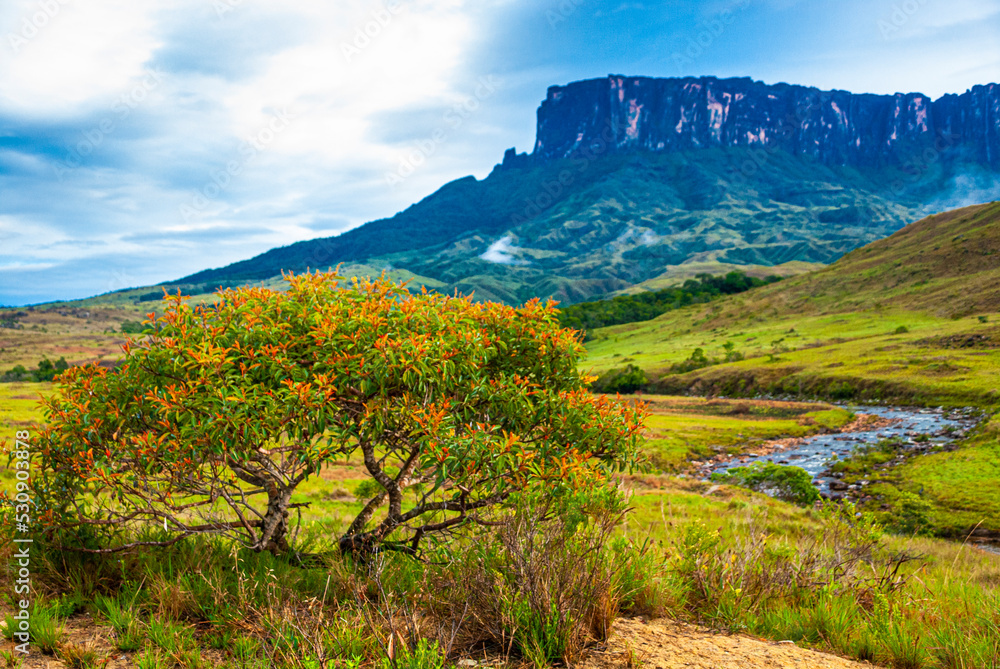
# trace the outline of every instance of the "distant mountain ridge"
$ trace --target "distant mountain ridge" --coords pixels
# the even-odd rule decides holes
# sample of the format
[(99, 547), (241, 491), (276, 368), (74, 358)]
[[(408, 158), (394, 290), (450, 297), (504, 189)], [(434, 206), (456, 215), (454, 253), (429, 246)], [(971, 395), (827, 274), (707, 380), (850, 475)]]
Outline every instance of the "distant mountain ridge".
[[(537, 163), (572, 157), (594, 146), (607, 144), (609, 153), (627, 150), (678, 151), (715, 147), (765, 147), (814, 158), (825, 165), (876, 167), (891, 164), (901, 165), (924, 150), (960, 149), (967, 160), (995, 169), (1000, 168), (1000, 85), (978, 85), (960, 95), (950, 94), (935, 100), (920, 93), (886, 95), (858, 94), (785, 84), (769, 85), (746, 78), (718, 79), (714, 77), (660, 78), (611, 76), (551, 87), (538, 111), (536, 140), (530, 161)], [(507, 162), (518, 162), (518, 157), (508, 151)]]
[(225, 267), (199, 272), (175, 284), (264, 280), (287, 270), (323, 269), (343, 262), (408, 271), (440, 290), (474, 292), (478, 298), (518, 303), (535, 296), (568, 303), (590, 299), (651, 281), (685, 263), (770, 266), (793, 261), (829, 263), (852, 249), (888, 235), (925, 214), (925, 203), (939, 201), (966, 173), (986, 174), (992, 188), (999, 168), (1000, 87), (992, 84), (935, 100), (919, 94), (890, 96), (862, 95), (782, 84), (771, 86), (748, 79), (658, 79), (614, 76), (551, 87), (538, 111), (537, 138), (531, 155), (510, 150), (486, 179), (460, 178), (391, 218), (374, 221), (334, 237), (298, 242)]

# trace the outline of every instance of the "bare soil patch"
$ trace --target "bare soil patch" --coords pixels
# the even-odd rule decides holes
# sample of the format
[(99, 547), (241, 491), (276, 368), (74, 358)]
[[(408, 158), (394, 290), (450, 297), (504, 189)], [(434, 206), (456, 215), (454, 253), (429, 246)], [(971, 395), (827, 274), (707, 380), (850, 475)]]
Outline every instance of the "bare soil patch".
[(773, 642), (742, 635), (729, 635), (688, 624), (666, 619), (646, 621), (640, 618), (620, 618), (614, 624), (612, 635), (605, 647), (592, 650), (579, 666), (583, 669), (608, 669), (621, 667), (655, 669), (693, 668), (698, 669), (856, 669), (876, 666), (866, 663), (853, 661), (829, 654), (801, 648), (788, 641)]

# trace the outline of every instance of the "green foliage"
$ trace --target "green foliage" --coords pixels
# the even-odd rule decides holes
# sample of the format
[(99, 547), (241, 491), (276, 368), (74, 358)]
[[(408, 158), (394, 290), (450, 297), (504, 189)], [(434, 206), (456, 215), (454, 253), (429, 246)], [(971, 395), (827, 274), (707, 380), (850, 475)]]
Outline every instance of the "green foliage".
[(740, 352), (736, 350), (734, 342), (726, 341), (722, 347), (725, 352), (723, 362), (735, 362), (743, 359), (744, 355)]
[(714, 363), (705, 354), (703, 349), (699, 347), (693, 350), (689, 357), (685, 360), (671, 365), (671, 372), (681, 374), (708, 366)]
[(23, 665), (23, 655), (13, 650), (0, 650), (0, 661), (2, 661), (3, 665), (6, 669), (20, 669)]
[[(368, 499), (339, 540), (341, 550), (367, 552), (380, 544), (415, 554), (422, 540), (458, 530), (475, 514), (504, 502), (510, 494), (536, 487), (553, 489), (596, 484), (636, 464), (643, 408), (587, 392), (577, 364), (582, 349), (575, 332), (559, 327), (554, 307), (532, 301), (518, 308), (437, 294), (411, 294), (404, 286), (382, 279), (344, 284), (344, 278), (333, 273), (289, 276), (287, 292), (256, 287), (222, 291), (215, 305), (190, 307), (179, 294), (170, 297), (166, 310), (141, 339), (126, 342), (124, 361), (115, 371), (93, 365), (71, 369), (46, 405), (48, 427), (39, 433), (40, 475), (32, 478), (43, 516), (52, 524), (71, 526), (81, 542), (87, 530), (89, 545), (161, 545), (197, 533), (222, 534), (257, 551), (289, 552), (295, 490), (328, 462), (360, 454), (375, 483), (362, 488)], [(248, 485), (259, 491), (255, 496), (243, 494)]]
[(536, 667), (546, 667), (559, 661), (574, 665), (587, 641), (607, 639), (614, 617), (621, 608), (644, 606), (656, 599), (647, 593), (658, 570), (649, 552), (649, 544), (636, 546), (612, 537), (624, 511), (625, 501), (615, 489), (596, 489), (558, 497), (531, 495), (518, 499), (514, 510), (499, 521), (495, 533), (459, 551), (450, 569), (440, 574), (438, 590), (445, 594), (447, 614), (456, 621), (466, 616), (476, 620), (485, 639), (502, 647), (513, 647)]
[(420, 638), (414, 648), (404, 645), (394, 658), (383, 658), (380, 669), (444, 669), (448, 664), (444, 653), (436, 641), (429, 641), (424, 638)]
[[(58, 601), (35, 601), (31, 609), (30, 616), (30, 637), (31, 643), (45, 654), (55, 654), (64, 635), (63, 618), (60, 614), (60, 606)], [(7, 615), (5, 619), (6, 625), (3, 631), (5, 637), (9, 640), (13, 640), (14, 633), (20, 629), (18, 620), (12, 615)]]
[(682, 286), (655, 291), (619, 296), (606, 300), (578, 303), (562, 308), (559, 315), (560, 322), (563, 326), (586, 331), (611, 325), (650, 320), (666, 312), (694, 304), (703, 303), (720, 296), (738, 294), (759, 286), (767, 285), (782, 280), (774, 275), (762, 280), (734, 270), (724, 276), (715, 276), (700, 274), (694, 279), (686, 280)]
[(151, 644), (169, 653), (173, 653), (193, 647), (195, 643), (191, 629), (177, 622), (157, 619), (150, 621), (148, 629), (148, 639)]
[(930, 526), (929, 518), (932, 510), (932, 504), (913, 492), (902, 491), (893, 503), (893, 512), (887, 518), (885, 523), (898, 531), (905, 533), (918, 533), (925, 532)]
[(135, 592), (130, 596), (126, 593), (122, 593), (117, 596), (97, 595), (94, 600), (94, 605), (97, 611), (114, 632), (114, 643), (116, 648), (121, 651), (136, 651), (143, 647), (145, 635), (138, 622), (136, 610), (136, 600), (139, 592)]
[(68, 369), (69, 365), (64, 357), (60, 357), (57, 361), (53, 362), (47, 358), (40, 360), (35, 370), (27, 370), (23, 365), (17, 365), (0, 376), (0, 382), (51, 382), (57, 376)]
[(735, 485), (771, 495), (780, 499), (805, 506), (811, 504), (819, 499), (819, 493), (813, 485), (810, 475), (800, 467), (781, 465), (771, 462), (764, 463), (757, 461), (748, 466), (731, 468), (725, 472), (715, 472), (710, 477), (713, 482)]
[[(31, 616), (30, 626), (31, 642), (43, 653), (53, 655), (58, 649), (65, 632), (63, 625), (63, 619), (58, 615), (59, 605), (51, 603), (35, 603)], [(8, 628), (13, 620), (8, 617)]]
[[(121, 332), (125, 334), (141, 334), (146, 327), (143, 322), (128, 320), (124, 320), (121, 325)], [(159, 293), (159, 297), (162, 298), (163, 294)]]
[(611, 370), (603, 374), (591, 383), (591, 388), (594, 392), (603, 393), (633, 393), (646, 387), (649, 381), (644, 371), (632, 363), (623, 368)]

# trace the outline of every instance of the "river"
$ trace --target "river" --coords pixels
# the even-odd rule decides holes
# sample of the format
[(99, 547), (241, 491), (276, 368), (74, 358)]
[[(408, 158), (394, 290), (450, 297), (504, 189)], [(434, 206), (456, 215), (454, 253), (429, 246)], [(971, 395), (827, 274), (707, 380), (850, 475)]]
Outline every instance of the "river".
[(813, 478), (822, 495), (831, 494), (831, 482), (835, 485), (838, 479), (831, 476), (821, 476), (835, 459), (848, 458), (854, 448), (876, 443), (884, 439), (897, 437), (905, 440), (914, 448), (924, 449), (938, 445), (946, 447), (967, 434), (979, 421), (978, 413), (970, 409), (947, 410), (939, 409), (886, 407), (882, 406), (841, 406), (857, 414), (868, 414), (892, 421), (890, 425), (869, 430), (817, 435), (803, 439), (801, 443), (790, 448), (765, 455), (754, 456), (724, 463), (713, 470), (721, 472), (736, 466), (745, 466), (757, 461), (793, 465), (805, 469)]
[[(910, 448), (923, 451), (938, 446), (947, 448), (965, 436), (982, 418), (975, 409), (911, 408), (875, 406), (841, 406), (857, 414), (869, 414), (890, 421), (888, 425), (868, 430), (817, 435), (806, 438), (787, 449), (756, 456), (745, 456), (720, 464), (711, 471), (721, 472), (737, 466), (745, 466), (758, 461), (803, 467), (810, 475), (822, 496), (836, 498), (842, 496), (841, 492), (831, 489), (831, 484), (836, 488), (842, 488), (839, 479), (829, 475), (828, 468), (833, 461), (849, 457), (853, 449), (885, 439), (897, 437), (905, 440)], [(1000, 554), (1000, 546), (983, 544), (979, 548)], [(847, 490), (857, 490), (859, 486), (851, 485)]]

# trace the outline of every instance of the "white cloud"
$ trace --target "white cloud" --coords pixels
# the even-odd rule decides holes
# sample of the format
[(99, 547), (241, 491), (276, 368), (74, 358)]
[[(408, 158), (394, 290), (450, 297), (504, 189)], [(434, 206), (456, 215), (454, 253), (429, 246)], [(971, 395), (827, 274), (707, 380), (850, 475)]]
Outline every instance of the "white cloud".
[(156, 12), (166, 3), (152, 0), (137, 2), (133, 0), (16, 0), (2, 5), (0, 24), (5, 27), (2, 48), (5, 52), (0, 62), (0, 108), (25, 114), (67, 116), (83, 108), (101, 103), (127, 87), (140, 73), (159, 43), (155, 36)]

